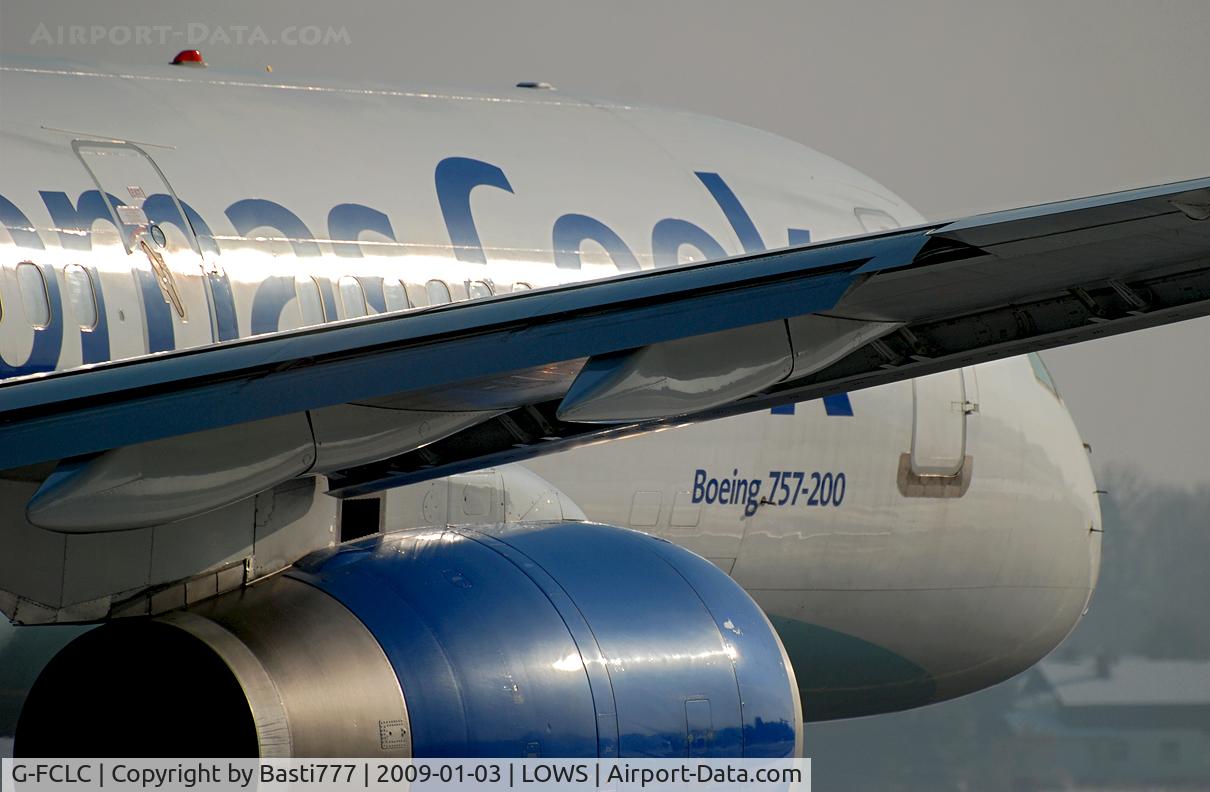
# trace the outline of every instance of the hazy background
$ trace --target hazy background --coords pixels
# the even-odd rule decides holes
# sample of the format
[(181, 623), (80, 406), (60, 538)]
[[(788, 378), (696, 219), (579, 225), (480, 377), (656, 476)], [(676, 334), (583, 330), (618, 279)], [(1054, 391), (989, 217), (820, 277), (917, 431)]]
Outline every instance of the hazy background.
[[(0, 2), (0, 52), (121, 63), (163, 63), (186, 45), (192, 22), (236, 36), (235, 26), (260, 27), (265, 38), (278, 39), (286, 27), (344, 28), (343, 42), (312, 46), (208, 41), (197, 45), (215, 66), (262, 71), (269, 64), (282, 79), (338, 79), (504, 87), (521, 80), (547, 80), (562, 91), (686, 108), (761, 127), (813, 146), (866, 172), (934, 218), (1210, 175), (1210, 3), (1205, 0), (1133, 2), (1086, 1), (744, 2), (649, 0), (642, 2), (263, 2), (252, 8), (241, 2)], [(1210, 596), (1204, 565), (1210, 492), (1210, 426), (1204, 405), (1210, 388), (1209, 319), (1051, 351), (1045, 356), (1088, 443), (1110, 498), (1106, 500), (1106, 564), (1093, 610), (1064, 648), (1075, 653), (1137, 653), (1210, 659), (1204, 607)], [(1012, 682), (976, 696), (910, 713), (809, 729), (818, 789), (1027, 789), (1025, 759), (989, 755), (986, 748), (1006, 741), (1004, 716), (1018, 690)], [(116, 44), (109, 34), (93, 45), (48, 44), (39, 24), (56, 40), (59, 25), (168, 25), (171, 38), (150, 45)], [(8, 688), (28, 684), (10, 665)]]
[[(318, 2), (119, 2), (0, 0), (0, 52), (138, 64), (165, 62), (200, 31), (211, 33), (199, 47), (214, 66), (262, 71), (269, 64), (283, 79), (340, 79), (504, 87), (522, 79), (544, 80), (564, 91), (692, 109), (768, 129), (837, 157), (883, 182), (931, 219), (1210, 175), (1210, 6), (1205, 0), (1130, 2), (1103, 0), (915, 0), (911, 2), (722, 2), (718, 0), (643, 0), (639, 2)], [(1210, 391), (1210, 319), (1052, 351), (1046, 357), (1098, 463), (1132, 462), (1158, 483), (1185, 486), (1210, 480), (1210, 422), (1202, 419), (1204, 394)], [(165, 43), (125, 44), (108, 32), (96, 44), (74, 45), (58, 26), (170, 26)], [(344, 30), (334, 43), (290, 46), (287, 27)], [(256, 44), (235, 44), (239, 25), (264, 32)]]

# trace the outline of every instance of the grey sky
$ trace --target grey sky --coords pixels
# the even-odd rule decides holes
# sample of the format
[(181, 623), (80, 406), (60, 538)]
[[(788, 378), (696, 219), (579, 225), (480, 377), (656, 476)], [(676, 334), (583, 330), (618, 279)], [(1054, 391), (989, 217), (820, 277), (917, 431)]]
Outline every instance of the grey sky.
[[(267, 39), (290, 37), (286, 28), (345, 28), (348, 43), (301, 45), (206, 42), (198, 46), (215, 66), (261, 70), (268, 64), (281, 76), (504, 87), (524, 78), (546, 80), (563, 90), (686, 108), (759, 126), (812, 146), (864, 170), (933, 219), (1210, 174), (1210, 4), (1204, 0), (1092, 1), (917, 0), (913, 2), (721, 2), (717, 0), (647, 0), (643, 2), (264, 2), (122, 2), (120, 6), (75, 0), (28, 3), (0, 0), (0, 52), (126, 63), (164, 62), (204, 27), (234, 40), (239, 26), (259, 27)], [(1210, 319), (1052, 351), (1045, 356), (1099, 464), (1134, 461), (1152, 478), (1179, 485), (1210, 481), (1210, 423), (1202, 415), (1210, 388)], [(171, 26), (162, 45), (116, 44), (109, 32), (95, 44), (61, 46), (37, 35), (39, 22), (56, 41), (60, 26)]]

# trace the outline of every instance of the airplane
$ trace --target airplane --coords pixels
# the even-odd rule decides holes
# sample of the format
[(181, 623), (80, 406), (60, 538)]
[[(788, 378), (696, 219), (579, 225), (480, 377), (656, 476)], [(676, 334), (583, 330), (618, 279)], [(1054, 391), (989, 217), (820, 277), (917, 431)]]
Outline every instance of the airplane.
[(751, 128), (698, 115), (567, 95), (535, 81), (497, 92), (304, 82), (218, 70), (188, 50), (168, 64), (134, 68), (22, 59), (0, 61), (0, 514), (0, 608), (16, 625), (95, 624), (48, 662), (22, 707), (14, 750), (25, 756), (802, 756), (804, 722), (904, 710), (982, 689), (1026, 668), (1059, 644), (1087, 609), (1098, 578), (1102, 525), (1088, 453), (1037, 350), (1210, 314), (1210, 178), (932, 223), (872, 178), (809, 148)]

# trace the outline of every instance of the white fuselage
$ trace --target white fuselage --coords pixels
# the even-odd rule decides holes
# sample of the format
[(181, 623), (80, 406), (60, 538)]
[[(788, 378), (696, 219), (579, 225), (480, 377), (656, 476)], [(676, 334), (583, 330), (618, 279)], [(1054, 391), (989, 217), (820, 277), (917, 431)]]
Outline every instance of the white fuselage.
[[(922, 423), (930, 406), (917, 400), (945, 398), (908, 381), (850, 394), (852, 415), (828, 415), (823, 402), (798, 403), (793, 415), (759, 413), (603, 444), (530, 461), (526, 466), (555, 483), (595, 519), (648, 531), (700, 553), (724, 567), (772, 615), (794, 660), (808, 719), (878, 711), (953, 697), (1005, 679), (1036, 662), (1063, 639), (1086, 608), (1099, 569), (1099, 514), (1087, 454), (1060, 398), (1036, 377), (1027, 357), (963, 369), (970, 415), (954, 414), (955, 424), (966, 418), (965, 463), (970, 469), (969, 488), (959, 497), (935, 497), (902, 487), (904, 463), (920, 433), (937, 430)], [(696, 486), (702, 481), (759, 481), (757, 501), (715, 497)]]
[[(858, 172), (807, 148), (756, 130), (690, 114), (595, 102), (527, 88), (498, 94), (279, 84), (267, 75), (247, 77), (166, 67), (124, 74), (60, 65), (6, 65), (0, 73), (2, 169), (0, 188), (0, 370), (4, 377), (22, 376), (426, 305), (862, 233), (922, 221), (902, 200)], [(795, 662), (808, 719), (863, 714), (918, 705), (978, 689), (1022, 670), (1056, 645), (1078, 620), (1092, 594), (1099, 561), (1099, 514), (1087, 455), (1060, 399), (1020, 358), (850, 394), (846, 406), (806, 402), (789, 414), (762, 413), (662, 432), (537, 460), (530, 466), (578, 502), (590, 518), (653, 532), (703, 555), (726, 569), (772, 615)]]
[[(0, 325), (0, 371), (10, 377), (350, 318), (400, 305), (416, 307), (481, 294), (614, 275), (621, 269), (667, 265), (844, 236), (922, 220), (905, 203), (876, 182), (828, 157), (767, 133), (701, 116), (594, 102), (523, 88), (502, 96), (427, 91), (279, 85), (266, 76), (238, 77), (166, 67), (135, 75), (40, 65), (0, 67), (0, 96), (9, 110), (0, 120), (4, 157), (0, 243), (6, 249), (0, 301), (12, 307), (42, 300), (21, 292), (15, 265), (29, 260), (60, 281), (50, 289), (51, 310), (28, 316), (8, 310)], [(64, 269), (74, 263), (87, 267), (101, 311), (96, 325), (75, 311)], [(166, 309), (143, 241), (172, 273), (179, 304)], [(128, 206), (130, 224), (118, 229), (97, 184), (117, 207)], [(139, 211), (163, 233), (163, 240), (140, 227)]]

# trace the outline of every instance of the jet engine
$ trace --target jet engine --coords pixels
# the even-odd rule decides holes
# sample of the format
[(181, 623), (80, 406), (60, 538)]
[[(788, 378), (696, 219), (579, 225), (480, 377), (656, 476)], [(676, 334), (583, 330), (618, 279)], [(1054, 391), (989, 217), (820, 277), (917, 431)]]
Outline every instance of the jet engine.
[(781, 642), (757, 604), (723, 572), (694, 553), (641, 533), (597, 523), (561, 522), (418, 529), (370, 537), (310, 555), (284, 573), (250, 587), (159, 617), (112, 621), (78, 638), (51, 661), (32, 689), (17, 726), (15, 751), (22, 756), (692, 757), (779, 757), (801, 755), (802, 726), (796, 681)]

